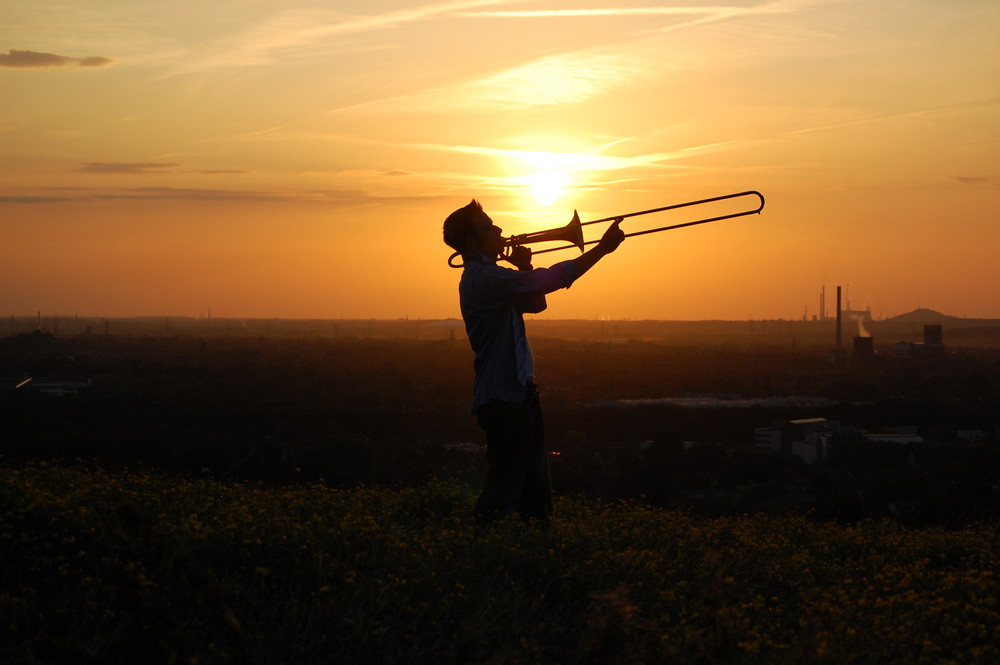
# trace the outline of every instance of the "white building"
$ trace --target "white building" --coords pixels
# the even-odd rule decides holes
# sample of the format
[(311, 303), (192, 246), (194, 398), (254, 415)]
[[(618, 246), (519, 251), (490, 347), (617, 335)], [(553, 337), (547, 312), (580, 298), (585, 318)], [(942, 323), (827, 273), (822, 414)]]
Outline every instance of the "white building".
[(771, 452), (797, 455), (808, 463), (820, 462), (827, 456), (830, 442), (839, 423), (823, 418), (812, 418), (778, 422), (766, 427), (755, 429), (755, 447)]

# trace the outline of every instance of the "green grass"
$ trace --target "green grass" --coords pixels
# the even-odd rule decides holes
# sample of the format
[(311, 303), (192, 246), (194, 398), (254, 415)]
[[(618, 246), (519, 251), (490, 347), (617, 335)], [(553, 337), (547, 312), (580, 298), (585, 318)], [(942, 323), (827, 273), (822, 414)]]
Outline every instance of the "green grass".
[(0, 662), (9, 663), (631, 663), (996, 663), (1000, 657), (1000, 535), (988, 529), (953, 532), (905, 529), (885, 520), (846, 525), (813, 522), (801, 516), (707, 519), (635, 504), (604, 505), (580, 498), (558, 498), (556, 518), (547, 530), (511, 519), (479, 534), (469, 517), (475, 492), (450, 482), (435, 482), (417, 488), (333, 490), (320, 485), (272, 488), (150, 475), (38, 466), (0, 471)]

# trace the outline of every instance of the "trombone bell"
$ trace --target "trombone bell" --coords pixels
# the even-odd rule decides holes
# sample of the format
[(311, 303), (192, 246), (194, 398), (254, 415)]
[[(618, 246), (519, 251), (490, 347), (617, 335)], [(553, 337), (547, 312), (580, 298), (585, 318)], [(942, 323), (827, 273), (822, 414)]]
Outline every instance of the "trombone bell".
[(573, 219), (565, 226), (560, 228), (516, 235), (512, 236), (504, 242), (507, 247), (512, 247), (541, 242), (556, 241), (568, 242), (583, 252), (585, 243), (582, 226), (578, 213), (575, 209)]

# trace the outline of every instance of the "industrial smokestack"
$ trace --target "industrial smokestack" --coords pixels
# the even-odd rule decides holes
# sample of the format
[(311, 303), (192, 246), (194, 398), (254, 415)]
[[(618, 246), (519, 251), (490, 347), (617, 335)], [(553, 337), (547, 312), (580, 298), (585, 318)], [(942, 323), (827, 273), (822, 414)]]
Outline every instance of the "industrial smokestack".
[(925, 354), (930, 355), (943, 355), (945, 348), (943, 343), (942, 326), (939, 324), (928, 324), (924, 326), (924, 343), (920, 351)]
[(869, 336), (857, 336), (854, 338), (853, 355), (854, 359), (865, 358), (869, 358), (874, 355), (873, 344), (873, 338)]
[(841, 286), (837, 286), (836, 308), (836, 348), (842, 348), (842, 319), (841, 296)]
[(926, 324), (924, 327), (924, 344), (927, 346), (942, 346), (943, 342), (942, 326), (938, 324)]

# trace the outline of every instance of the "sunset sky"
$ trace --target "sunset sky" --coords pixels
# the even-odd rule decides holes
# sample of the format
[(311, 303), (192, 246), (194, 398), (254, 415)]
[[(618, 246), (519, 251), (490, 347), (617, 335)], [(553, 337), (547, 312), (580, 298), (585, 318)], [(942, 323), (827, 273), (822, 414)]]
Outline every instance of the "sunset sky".
[[(170, 0), (35, 0), (3, 3), (0, 13), (0, 315), (162, 315), (306, 318), (440, 318), (458, 316), (457, 271), (448, 267), (440, 226), (447, 214), (476, 197), (506, 234), (563, 226), (577, 208), (584, 221), (745, 190), (759, 190), (768, 200), (762, 214), (630, 239), (569, 291), (550, 295), (548, 318), (715, 319), (794, 319), (818, 314), (820, 290), (844, 286), (853, 307), (883, 318), (925, 306), (955, 316), (1000, 318), (1000, 7), (992, 0), (760, 0), (717, 3), (626, 0), (337, 0)], [(649, 214), (624, 230), (695, 219)], [(562, 251), (536, 258), (537, 266), (576, 255)]]

